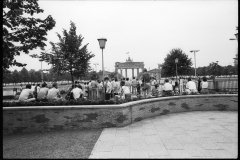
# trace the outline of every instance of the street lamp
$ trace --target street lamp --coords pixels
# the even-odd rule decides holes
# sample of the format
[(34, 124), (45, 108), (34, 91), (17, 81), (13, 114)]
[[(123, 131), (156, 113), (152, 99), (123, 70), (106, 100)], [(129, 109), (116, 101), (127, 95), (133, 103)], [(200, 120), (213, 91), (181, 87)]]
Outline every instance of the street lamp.
[(178, 58), (175, 59), (176, 67), (176, 80), (178, 83), (177, 78), (177, 68)]
[(103, 50), (105, 47), (105, 46), (107, 39), (103, 38), (99, 38), (101, 39), (98, 39), (100, 47), (102, 50), (102, 66), (103, 78), (102, 76), (103, 80), (103, 98), (105, 101), (105, 94), (104, 79), (104, 61), (103, 54)]
[(195, 78), (196, 76), (196, 63), (195, 52), (198, 52), (200, 50), (192, 50), (189, 52), (194, 52), (195, 65)]

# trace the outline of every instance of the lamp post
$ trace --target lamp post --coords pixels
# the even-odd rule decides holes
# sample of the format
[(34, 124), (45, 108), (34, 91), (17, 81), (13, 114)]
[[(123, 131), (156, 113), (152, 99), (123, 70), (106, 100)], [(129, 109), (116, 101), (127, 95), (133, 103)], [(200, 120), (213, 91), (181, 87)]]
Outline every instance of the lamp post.
[(102, 76), (103, 82), (103, 98), (105, 101), (105, 93), (104, 78), (104, 61), (103, 54), (103, 50), (105, 47), (105, 46), (107, 39), (103, 38), (99, 38), (101, 39), (98, 39), (100, 47), (102, 50), (102, 66), (103, 78)]
[(41, 80), (43, 84), (43, 74), (42, 65), (42, 61), (44, 60), (39, 60), (41, 63)]
[(176, 67), (176, 82), (178, 82), (177, 79), (177, 68), (178, 58), (175, 59)]
[(195, 52), (198, 52), (200, 50), (192, 50), (189, 52), (194, 52), (195, 65), (195, 78), (196, 76), (196, 61)]

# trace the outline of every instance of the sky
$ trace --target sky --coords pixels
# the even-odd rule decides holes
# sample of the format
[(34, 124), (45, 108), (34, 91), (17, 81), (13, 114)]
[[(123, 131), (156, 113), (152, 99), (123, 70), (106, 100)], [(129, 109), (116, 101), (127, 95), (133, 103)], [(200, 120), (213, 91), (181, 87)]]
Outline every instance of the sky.
[[(84, 36), (83, 45), (89, 43), (87, 50), (96, 56), (90, 60), (92, 68), (97, 71), (102, 70), (102, 51), (99, 46), (98, 38), (107, 38), (105, 49), (103, 51), (105, 71), (114, 71), (115, 62), (126, 62), (128, 56), (135, 62), (144, 62), (145, 68), (150, 69), (158, 68), (158, 63), (163, 63), (166, 56), (173, 49), (179, 48), (192, 59), (193, 67), (195, 67), (194, 58), (194, 53), (189, 52), (192, 50), (199, 50), (196, 54), (196, 67), (208, 66), (212, 62), (218, 61), (218, 64), (222, 66), (233, 65), (235, 55), (237, 54), (238, 46), (237, 40), (228, 40), (231, 38), (236, 38), (234, 34), (238, 32), (236, 28), (238, 25), (238, 1), (234, 0), (218, 0), (183, 1), (179, 0), (171, 1), (89, 1), (39, 0), (39, 7), (45, 11), (35, 16), (43, 19), (50, 15), (55, 19), (56, 25), (52, 30), (48, 32), (45, 51), (50, 52), (51, 48), (50, 41), (55, 43), (59, 42), (56, 32), (62, 35), (63, 28), (69, 31), (70, 27), (70, 21), (75, 22), (77, 29), (77, 34)], [(37, 70), (41, 69), (41, 63), (36, 59), (30, 57), (29, 55), (23, 54), (16, 56), (17, 61), (27, 64), (26, 69), (33, 69)], [(29, 52), (31, 54), (40, 54), (41, 50), (38, 48)], [(42, 62), (42, 69), (48, 69), (52, 66)], [(18, 69), (18, 71), (22, 69), (21, 67), (11, 67), (10, 70)]]

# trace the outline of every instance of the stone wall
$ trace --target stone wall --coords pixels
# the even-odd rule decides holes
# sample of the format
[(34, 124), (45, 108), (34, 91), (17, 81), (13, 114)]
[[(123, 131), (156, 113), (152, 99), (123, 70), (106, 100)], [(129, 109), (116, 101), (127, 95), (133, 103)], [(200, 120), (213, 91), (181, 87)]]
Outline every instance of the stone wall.
[(118, 105), (112, 105), (74, 106), (45, 106), (3, 107), (3, 134), (7, 134), (29, 132), (42, 132), (54, 130), (88, 129), (93, 128), (120, 127), (128, 125), (146, 118), (179, 112), (200, 111), (222, 110), (227, 111), (238, 111), (238, 94), (216, 94), (214, 95), (194, 95), (167, 97), (162, 97), (130, 102)]

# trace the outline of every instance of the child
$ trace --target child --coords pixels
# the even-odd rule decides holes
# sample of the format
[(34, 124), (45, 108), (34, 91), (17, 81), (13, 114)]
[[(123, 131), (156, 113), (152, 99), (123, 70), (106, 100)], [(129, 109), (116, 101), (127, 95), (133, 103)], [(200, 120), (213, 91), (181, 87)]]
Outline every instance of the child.
[(152, 96), (158, 97), (159, 93), (158, 87), (157, 83), (152, 90)]
[(125, 98), (126, 100), (127, 101), (131, 100), (131, 95), (129, 87), (125, 86), (125, 82), (123, 81), (122, 80), (120, 84), (121, 86), (121, 91), (120, 98), (124, 100)]

